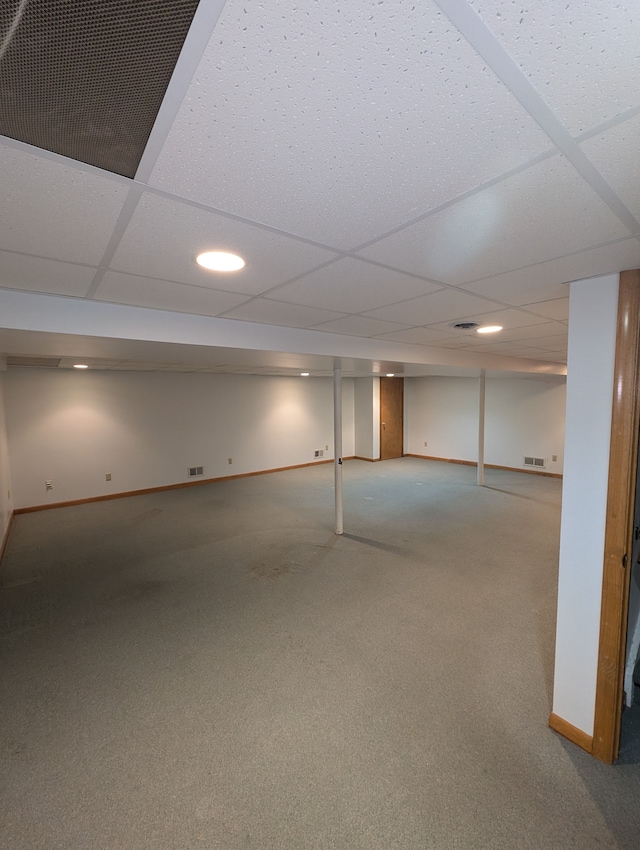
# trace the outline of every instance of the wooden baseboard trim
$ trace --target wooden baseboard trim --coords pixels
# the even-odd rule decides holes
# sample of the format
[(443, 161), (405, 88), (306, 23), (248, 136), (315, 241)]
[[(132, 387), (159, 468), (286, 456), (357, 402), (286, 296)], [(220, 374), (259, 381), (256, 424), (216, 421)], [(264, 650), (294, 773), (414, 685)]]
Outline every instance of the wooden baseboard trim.
[(581, 730), (562, 718), (552, 712), (549, 717), (548, 725), (554, 731), (591, 754), (593, 746), (593, 737)]
[[(231, 475), (193, 481), (181, 482), (173, 484), (97, 496), (46, 504), (24, 507), (15, 509), (14, 514), (20, 514), (105, 501), (192, 487), (219, 482), (245, 478), (325, 464), (333, 463), (333, 458), (312, 462)], [(354, 456), (343, 457), (343, 460), (352, 460)]]
[[(564, 476), (560, 473), (555, 473), (537, 470), (520, 468), (486, 463), (485, 468), (509, 471), (561, 479)], [(477, 467), (477, 462), (473, 461), (450, 458), (445, 458), (433, 456), (429, 456), (412, 453), (406, 453), (403, 456), (429, 460)]]
[(8, 523), (3, 536), (2, 541), (0, 544), (0, 563), (1, 563), (5, 550), (8, 540), (12, 524), (15, 511), (12, 510), (9, 516)]
[(362, 456), (355, 455), (352, 459), (370, 462), (377, 462), (381, 459), (379, 458), (371, 458)]

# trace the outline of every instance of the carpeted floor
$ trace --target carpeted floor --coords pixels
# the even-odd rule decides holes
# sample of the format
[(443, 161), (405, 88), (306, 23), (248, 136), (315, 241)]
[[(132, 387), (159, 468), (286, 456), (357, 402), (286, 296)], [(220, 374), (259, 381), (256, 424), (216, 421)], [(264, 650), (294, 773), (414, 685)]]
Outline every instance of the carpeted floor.
[(453, 848), (637, 849), (640, 845), (640, 750), (632, 737), (638, 715), (627, 712), (621, 763), (611, 768), (599, 763), (549, 730), (561, 482), (536, 476), (487, 469), (485, 489), (476, 487), (474, 468), (407, 458), (375, 464), (353, 461), (345, 463), (345, 536), (333, 535), (332, 466), (323, 466), (15, 517), (2, 569), (0, 710), (2, 719), (0, 845), (13, 850), (189, 850), (200, 847), (227, 850), (447, 850)]

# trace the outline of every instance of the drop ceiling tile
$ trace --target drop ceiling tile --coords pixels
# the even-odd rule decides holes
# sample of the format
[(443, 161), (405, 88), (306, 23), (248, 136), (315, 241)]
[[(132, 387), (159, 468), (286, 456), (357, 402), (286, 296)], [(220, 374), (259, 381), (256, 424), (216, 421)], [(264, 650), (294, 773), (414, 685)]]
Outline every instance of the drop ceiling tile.
[(296, 281), (281, 287), (269, 295), (270, 298), (308, 306), (354, 313), (404, 300), (438, 290), (438, 285), (397, 271), (388, 269), (354, 258), (343, 258)]
[(561, 258), (465, 285), (463, 289), (520, 306), (530, 303), (567, 297), (568, 289), (564, 282), (576, 280), (636, 267), (640, 264), (640, 239), (630, 238), (592, 249), (570, 256)]
[(502, 309), (498, 308), (494, 310), (476, 314), (468, 318), (479, 322), (483, 325), (499, 325), (506, 329), (511, 329), (520, 328), (533, 325), (544, 324), (548, 319), (521, 310), (513, 309)]
[(242, 0), (228, 0), (151, 177), (151, 184), (334, 246), (349, 248), (372, 238), (550, 148), (549, 140), (434, 4), (375, 3), (368, 0), (300, 4), (294, 0), (252, 4), (249, 15)]
[(343, 314), (336, 311), (330, 311), (258, 298), (225, 313), (225, 318), (229, 318), (291, 327), (306, 328), (329, 320), (341, 318)]
[(638, 40), (638, 8), (636, 3), (593, 3), (571, 0), (567, 2), (507, 3), (502, 0), (469, 0), (470, 5), (474, 7), (546, 102), (574, 136), (613, 117), (640, 102), (637, 78)]
[(636, 217), (640, 217), (640, 200), (638, 190), (640, 183), (640, 159), (638, 155), (638, 140), (640, 133), (640, 116), (620, 124), (602, 134), (581, 143), (582, 148), (587, 156), (600, 172), (628, 208)]
[(395, 323), (359, 316), (347, 316), (336, 320), (317, 325), (315, 329), (331, 333), (346, 334), (355, 336), (372, 337), (382, 335), (389, 332), (402, 330), (408, 326), (400, 323)]
[(224, 292), (131, 275), (112, 272), (106, 272), (94, 296), (97, 300), (192, 314), (215, 316), (228, 310), (245, 300), (245, 296), (234, 293)]
[(122, 182), (20, 150), (0, 144), (0, 172), (2, 176), (2, 191), (0, 195), (0, 249), (8, 250), (97, 266), (101, 261), (129, 189)]
[[(111, 262), (111, 269), (162, 279), (251, 295), (259, 294), (335, 257), (336, 253), (174, 200), (148, 193), (141, 199)], [(213, 248), (239, 253), (245, 260), (247, 267), (236, 273), (215, 273), (202, 269), (194, 260), (199, 253)]]
[(402, 330), (391, 333), (386, 333), (380, 336), (387, 340), (391, 340), (411, 344), (415, 344), (433, 346), (447, 343), (448, 341), (458, 342), (457, 338), (450, 336), (449, 334), (422, 327), (414, 327), (406, 330)]
[(411, 325), (428, 325), (438, 322), (452, 322), (466, 320), (468, 316), (486, 311), (495, 305), (482, 298), (464, 293), (458, 290), (447, 288), (427, 295), (375, 310), (368, 311), (366, 315), (384, 320), (401, 322)]
[(96, 272), (95, 268), (77, 265), (4, 251), (0, 251), (0, 287), (32, 291), (53, 294), (82, 297), (86, 295)]
[(362, 256), (433, 279), (459, 285), (582, 250), (592, 245), (628, 235), (626, 228), (562, 156), (558, 155), (477, 193), (359, 252)]
[(523, 308), (544, 317), (555, 320), (562, 321), (568, 321), (569, 313), (569, 297), (525, 305), (523, 305)]
[(517, 306), (568, 297), (568, 288), (564, 282), (640, 267), (640, 239), (629, 238), (591, 249), (573, 255), (560, 258), (464, 285), (462, 289)]

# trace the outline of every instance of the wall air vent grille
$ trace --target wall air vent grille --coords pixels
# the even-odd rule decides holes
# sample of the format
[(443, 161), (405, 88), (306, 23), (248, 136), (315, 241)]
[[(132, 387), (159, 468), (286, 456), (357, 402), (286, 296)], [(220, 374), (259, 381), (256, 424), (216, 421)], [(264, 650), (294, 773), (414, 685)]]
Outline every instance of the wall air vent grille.
[(46, 0), (37, 2), (0, 1), (0, 33), (8, 40), (0, 68), (0, 134), (125, 176), (133, 178), (197, 7), (199, 0)]
[(523, 465), (526, 466), (538, 468), (546, 468), (546, 459), (530, 456), (525, 456), (523, 460)]
[(189, 477), (194, 477), (203, 475), (203, 467), (201, 466), (195, 466), (193, 467), (189, 467), (189, 472), (188, 470)]

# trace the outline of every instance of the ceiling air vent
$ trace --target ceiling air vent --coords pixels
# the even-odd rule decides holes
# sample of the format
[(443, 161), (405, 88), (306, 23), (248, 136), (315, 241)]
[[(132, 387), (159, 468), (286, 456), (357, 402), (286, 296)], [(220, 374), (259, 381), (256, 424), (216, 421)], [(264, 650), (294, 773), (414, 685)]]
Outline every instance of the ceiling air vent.
[(526, 466), (538, 468), (546, 468), (546, 459), (530, 456), (525, 456), (523, 459), (523, 465)]
[(461, 321), (459, 322), (452, 323), (451, 327), (456, 330), (460, 330), (465, 331), (470, 330), (474, 330), (480, 326), (480, 323), (472, 321)]
[(0, 77), (0, 134), (128, 177), (133, 178), (196, 10), (199, 0), (42, 0), (38, 2), (0, 1), (0, 34), (4, 37)]
[(58, 368), (62, 358), (41, 356), (31, 356), (9, 355), (5, 358), (7, 367), (20, 367), (43, 368)]

